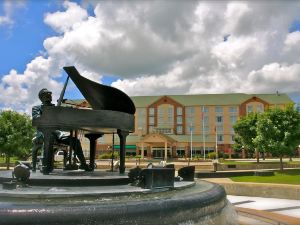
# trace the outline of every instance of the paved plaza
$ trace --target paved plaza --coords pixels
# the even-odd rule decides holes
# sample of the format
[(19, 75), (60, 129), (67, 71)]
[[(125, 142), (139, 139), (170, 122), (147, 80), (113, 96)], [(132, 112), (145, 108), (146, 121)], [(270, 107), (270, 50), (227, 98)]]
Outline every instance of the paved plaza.
[(254, 197), (244, 196), (239, 196), (227, 195), (228, 200), (235, 206), (240, 207), (266, 211), (280, 214), (299, 218), (299, 225), (300, 223), (300, 200), (281, 199), (271, 198)]

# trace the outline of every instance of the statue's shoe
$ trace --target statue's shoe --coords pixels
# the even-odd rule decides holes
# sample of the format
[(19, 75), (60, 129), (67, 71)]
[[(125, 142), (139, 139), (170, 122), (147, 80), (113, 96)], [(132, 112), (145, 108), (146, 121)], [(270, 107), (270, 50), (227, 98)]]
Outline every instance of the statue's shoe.
[(85, 164), (81, 164), (79, 167), (79, 169), (82, 169), (86, 171), (93, 171), (93, 167), (92, 169), (89, 165)]

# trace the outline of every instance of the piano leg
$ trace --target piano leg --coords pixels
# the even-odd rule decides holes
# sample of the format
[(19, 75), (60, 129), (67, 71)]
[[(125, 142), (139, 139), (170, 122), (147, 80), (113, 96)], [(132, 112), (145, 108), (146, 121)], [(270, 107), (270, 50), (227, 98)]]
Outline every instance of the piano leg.
[(123, 131), (119, 129), (118, 128), (117, 133), (120, 139), (120, 163), (119, 172), (120, 174), (124, 174), (125, 172), (125, 153), (126, 139), (127, 135), (128, 137), (129, 132), (127, 131)]
[(89, 139), (90, 143), (90, 166), (94, 171), (95, 157), (96, 149), (97, 139), (102, 136), (104, 135), (100, 133), (88, 133), (90, 134), (86, 134), (85, 137)]
[(53, 133), (53, 129), (40, 129), (44, 136), (44, 147), (43, 151), (42, 168), (42, 172), (44, 175), (48, 175), (53, 169), (54, 165), (54, 159), (53, 144), (54, 140)]

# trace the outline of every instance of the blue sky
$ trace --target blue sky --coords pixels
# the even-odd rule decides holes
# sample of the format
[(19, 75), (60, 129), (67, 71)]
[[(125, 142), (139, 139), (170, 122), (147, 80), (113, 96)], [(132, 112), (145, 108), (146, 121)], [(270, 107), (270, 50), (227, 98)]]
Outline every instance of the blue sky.
[[(57, 10), (59, 5), (55, 3), (50, 3), (46, 1), (31, 1), (26, 3), (26, 6), (18, 9), (14, 13), (14, 24), (10, 26), (0, 26), (0, 30), (1, 34), (0, 36), (1, 46), (2, 52), (1, 50), (0, 73), (3, 74), (7, 74), (13, 67), (19, 71), (23, 71), (25, 68), (27, 63), (35, 57), (39, 52), (43, 50), (43, 40), (54, 33), (52, 29), (43, 23), (43, 16), (46, 11), (52, 11)], [(3, 0), (1, 3), (4, 4)]]
[[(0, 76), (7, 75), (12, 68), (20, 72), (24, 71), (28, 62), (37, 56), (46, 52), (43, 46), (43, 42), (46, 38), (57, 34), (54, 30), (43, 22), (45, 13), (63, 10), (62, 1), (58, 0), (47, 1), (45, 0), (32, 0), (30, 1), (26, 1), (24, 6), (16, 9), (13, 16), (14, 24), (10, 26), (0, 26), (0, 41), (1, 45), (0, 58)], [(74, 85), (71, 80), (65, 96), (67, 98), (82, 98), (81, 94), (77, 89), (73, 87)], [(118, 77), (114, 76), (104, 76), (102, 80), (103, 84), (109, 85), (114, 81), (116, 81)], [(66, 78), (66, 75), (63, 71), (63, 76), (57, 79), (59, 81), (64, 82)], [(88, 7), (89, 13), (93, 14), (91, 7)], [(72, 1), (80, 3), (83, 1)], [(1, 7), (2, 11), (0, 13), (3, 13), (3, 7)], [(4, 4), (3, 0), (0, 4)]]
[[(300, 1), (278, 1), (270, 3), (269, 1), (190, 1), (186, 2), (176, 1), (91, 1), (33, 0), (17, 1), (1, 0), (0, 5), (0, 107), (29, 112), (32, 105), (39, 103), (35, 93), (45, 85), (54, 92), (54, 99), (58, 97), (66, 76), (61, 67), (74, 64), (85, 77), (116, 87), (131, 95), (199, 94), (204, 93), (276, 93), (276, 91), (288, 93), (294, 101), (300, 102)], [(72, 83), (68, 87), (65, 97), (74, 99), (82, 97)]]

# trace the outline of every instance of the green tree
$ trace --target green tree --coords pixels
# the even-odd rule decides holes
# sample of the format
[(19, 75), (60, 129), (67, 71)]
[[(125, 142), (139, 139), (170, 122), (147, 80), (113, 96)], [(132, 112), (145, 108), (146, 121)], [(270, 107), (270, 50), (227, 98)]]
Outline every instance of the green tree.
[(9, 169), (10, 157), (15, 156), (23, 158), (29, 155), (32, 144), (32, 139), (34, 135), (34, 130), (31, 124), (31, 119), (28, 115), (19, 113), (14, 111), (1, 111), (0, 114), (0, 152), (5, 154), (6, 160), (7, 169)]
[(280, 158), (280, 166), (281, 172), (283, 169), (283, 164), (282, 160), (283, 156), (287, 155), (289, 156), (299, 144), (299, 139), (300, 114), (290, 106), (286, 110), (276, 109), (272, 109), (267, 111), (259, 116), (257, 124), (257, 136), (254, 141), (257, 146), (260, 146), (260, 148), (267, 152), (270, 152), (271, 154)]
[[(237, 121), (233, 127), (236, 134), (236, 138), (238, 141), (237, 146), (241, 146), (241, 145), (250, 152), (252, 153), (257, 149), (254, 140), (256, 138), (257, 134), (256, 130), (258, 114), (256, 113), (251, 113), (246, 116), (241, 118)], [(257, 162), (259, 162), (259, 157), (257, 153)]]

